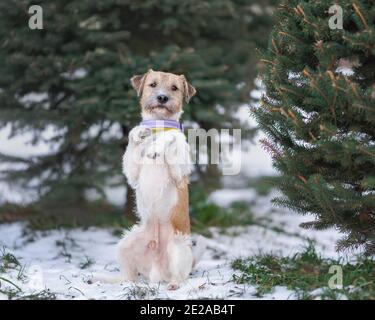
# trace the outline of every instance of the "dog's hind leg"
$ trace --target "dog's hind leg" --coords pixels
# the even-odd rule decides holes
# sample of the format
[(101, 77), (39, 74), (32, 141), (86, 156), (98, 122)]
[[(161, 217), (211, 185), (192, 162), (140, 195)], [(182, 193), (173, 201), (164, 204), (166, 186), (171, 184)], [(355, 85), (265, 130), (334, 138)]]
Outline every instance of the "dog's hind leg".
[(124, 235), (123, 239), (119, 242), (117, 255), (120, 266), (121, 274), (121, 278), (125, 281), (136, 281), (138, 274), (138, 261), (143, 252), (139, 252), (142, 248), (141, 243), (143, 236), (143, 232), (142, 227), (138, 226), (134, 226), (128, 233)]
[(118, 245), (117, 252), (117, 259), (120, 265), (120, 274), (115, 275), (109, 274), (94, 274), (92, 278), (89, 281), (89, 283), (100, 282), (113, 284), (122, 282), (127, 281), (136, 281), (138, 274), (136, 260), (137, 254), (134, 250), (136, 247), (136, 241), (138, 233), (139, 233), (137, 225), (136, 228), (134, 228), (125, 235)]
[(194, 257), (193, 256), (191, 241), (189, 236), (179, 233), (174, 235), (170, 241), (167, 246), (167, 253), (169, 264), (169, 268), (170, 276), (168, 288), (170, 290), (176, 290), (179, 286), (180, 283), (187, 279), (192, 269)]

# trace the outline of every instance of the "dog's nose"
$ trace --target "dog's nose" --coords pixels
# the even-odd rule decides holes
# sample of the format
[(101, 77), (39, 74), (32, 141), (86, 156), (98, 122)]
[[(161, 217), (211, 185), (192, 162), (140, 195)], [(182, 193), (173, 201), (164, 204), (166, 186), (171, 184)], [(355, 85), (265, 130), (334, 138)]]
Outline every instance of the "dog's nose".
[(168, 96), (164, 95), (158, 95), (157, 98), (158, 102), (163, 104), (167, 102), (169, 100)]

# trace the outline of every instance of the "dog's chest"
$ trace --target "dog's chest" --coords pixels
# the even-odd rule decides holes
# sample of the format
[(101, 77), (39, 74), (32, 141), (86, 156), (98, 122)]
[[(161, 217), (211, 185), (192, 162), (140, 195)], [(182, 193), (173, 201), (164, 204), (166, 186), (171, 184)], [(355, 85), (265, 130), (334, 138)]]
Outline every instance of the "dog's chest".
[(162, 132), (158, 133), (153, 133), (143, 144), (143, 149), (141, 154), (145, 161), (142, 162), (146, 165), (153, 164), (165, 164), (165, 159), (174, 155), (177, 150), (176, 146), (177, 140), (175, 133), (169, 132)]
[(177, 192), (176, 188), (173, 184), (171, 178), (169, 168), (166, 162), (166, 157), (168, 157), (170, 152), (175, 152), (175, 148), (173, 148), (173, 144), (176, 141), (172, 135), (158, 134), (152, 134), (154, 135), (144, 142), (142, 153), (142, 164), (140, 168), (140, 173), (137, 193), (138, 201), (140, 201), (144, 207), (149, 207), (151, 211), (168, 213), (177, 200)]
[(141, 154), (142, 158), (141, 171), (141, 184), (145, 185), (151, 183), (156, 188), (164, 188), (170, 180), (166, 157), (172, 157), (177, 149), (174, 145), (176, 143), (176, 139), (174, 135), (170, 133), (163, 133), (155, 133), (143, 143)]

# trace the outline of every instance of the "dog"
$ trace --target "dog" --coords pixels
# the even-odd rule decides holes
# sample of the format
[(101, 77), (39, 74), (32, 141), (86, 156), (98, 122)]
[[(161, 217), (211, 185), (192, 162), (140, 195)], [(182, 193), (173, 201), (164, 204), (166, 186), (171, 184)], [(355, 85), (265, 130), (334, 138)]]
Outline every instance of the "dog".
[[(190, 234), (190, 226), (188, 192), (189, 176), (191, 172), (191, 162), (189, 154), (189, 146), (183, 133), (178, 126), (183, 109), (184, 102), (188, 102), (196, 94), (196, 90), (187, 80), (184, 75), (178, 75), (149, 69), (145, 74), (132, 76), (131, 83), (140, 98), (141, 115), (143, 120), (140, 126), (134, 127), (129, 134), (129, 142), (123, 158), (123, 171), (130, 186), (135, 190), (137, 211), (140, 222), (126, 233), (118, 245), (118, 257), (121, 273), (121, 281), (136, 281), (139, 275), (143, 275), (152, 282), (167, 282), (170, 290), (176, 290), (182, 282), (187, 279), (199, 257), (194, 256)], [(143, 123), (171, 123), (172, 127), (148, 127)]]

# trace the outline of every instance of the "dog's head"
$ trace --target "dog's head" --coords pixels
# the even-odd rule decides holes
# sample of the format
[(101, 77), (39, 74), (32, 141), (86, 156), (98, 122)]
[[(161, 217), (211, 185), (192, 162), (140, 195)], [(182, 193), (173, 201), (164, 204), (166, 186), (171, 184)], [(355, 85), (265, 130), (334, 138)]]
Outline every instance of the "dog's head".
[(150, 70), (146, 73), (141, 75), (136, 75), (131, 78), (132, 85), (137, 92), (140, 99), (140, 103), (142, 110), (142, 115), (144, 119), (164, 120), (169, 119), (178, 120), (182, 112), (184, 99), (187, 103), (195, 95), (196, 91), (194, 87), (187, 81), (184, 75), (177, 75), (170, 73)]

